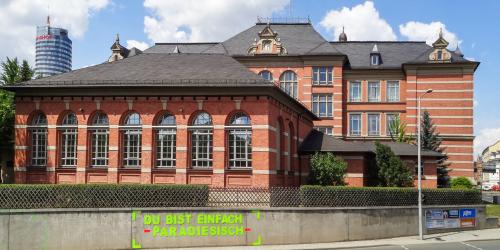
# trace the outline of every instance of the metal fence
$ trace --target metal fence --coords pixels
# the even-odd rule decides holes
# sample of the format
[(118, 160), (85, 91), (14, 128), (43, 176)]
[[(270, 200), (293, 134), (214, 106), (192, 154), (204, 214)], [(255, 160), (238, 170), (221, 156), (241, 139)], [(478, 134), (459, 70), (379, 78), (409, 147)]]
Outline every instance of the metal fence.
[[(18, 187), (13, 184), (11, 189), (0, 186), (0, 208), (6, 209), (57, 208), (84, 208), (143, 207), (357, 207), (380, 206), (417, 206), (417, 190), (410, 188), (379, 188), (317, 187), (309, 186), (301, 187), (239, 188), (209, 188), (205, 186), (187, 185), (50, 185), (22, 185)], [(424, 205), (470, 205), (482, 203), (481, 192), (474, 190), (424, 189)]]

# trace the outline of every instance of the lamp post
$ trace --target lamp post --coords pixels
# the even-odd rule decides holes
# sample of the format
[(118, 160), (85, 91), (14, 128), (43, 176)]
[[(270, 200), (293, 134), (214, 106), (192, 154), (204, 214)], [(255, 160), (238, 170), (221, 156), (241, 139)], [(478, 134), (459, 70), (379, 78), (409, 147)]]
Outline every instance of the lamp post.
[(418, 157), (418, 164), (417, 162), (418, 168), (417, 172), (418, 176), (418, 214), (419, 236), (421, 240), (423, 240), (423, 236), (422, 213), (422, 191), (421, 178), (422, 174), (421, 165), (421, 99), (427, 94), (433, 92), (433, 90), (431, 89), (427, 89), (423, 94), (418, 97), (417, 102), (417, 115), (418, 119), (417, 124), (417, 143), (418, 149), (417, 153)]

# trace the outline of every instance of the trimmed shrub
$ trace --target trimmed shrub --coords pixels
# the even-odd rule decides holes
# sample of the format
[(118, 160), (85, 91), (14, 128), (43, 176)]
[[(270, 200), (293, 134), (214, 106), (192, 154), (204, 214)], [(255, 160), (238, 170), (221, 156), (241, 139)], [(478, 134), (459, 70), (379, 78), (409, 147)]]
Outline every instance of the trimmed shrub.
[[(306, 207), (355, 207), (378, 206), (414, 206), (418, 204), (418, 190), (413, 188), (376, 187), (345, 187), (323, 186), (302, 186), (300, 189), (302, 204)], [(423, 189), (424, 205), (463, 205), (482, 204), (481, 192), (477, 190), (438, 189)]]
[(376, 167), (378, 171), (378, 178), (381, 186), (390, 187), (409, 187), (413, 186), (413, 174), (406, 164), (401, 160), (399, 156), (395, 155), (389, 146), (382, 144), (378, 142), (375, 142), (376, 148)]
[(207, 206), (208, 202), (209, 190), (208, 186), (202, 185), (165, 185), (143, 184), (41, 184), (34, 185), (17, 184), (10, 184), (6, 185), (0, 185), (0, 208), (105, 208), (128, 207), (202, 207)]
[(310, 161), (311, 165), (310, 171), (309, 182), (312, 184), (324, 185), (325, 186), (332, 185), (339, 186), (345, 185), (344, 180), (346, 173), (347, 167), (347, 163), (341, 158), (330, 153), (320, 153), (318, 152), (313, 155), (312, 156)]
[(469, 179), (465, 177), (456, 177), (451, 180), (451, 188), (458, 189), (470, 189), (474, 186), (473, 185)]

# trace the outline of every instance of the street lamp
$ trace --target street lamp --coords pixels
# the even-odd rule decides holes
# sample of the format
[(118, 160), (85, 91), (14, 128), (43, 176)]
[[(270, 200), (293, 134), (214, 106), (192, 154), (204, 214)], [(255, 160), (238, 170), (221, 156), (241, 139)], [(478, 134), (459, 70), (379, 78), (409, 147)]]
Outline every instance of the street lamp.
[(418, 149), (417, 153), (418, 157), (418, 164), (417, 162), (418, 168), (417, 172), (418, 176), (418, 212), (419, 236), (421, 240), (423, 240), (423, 236), (422, 213), (422, 192), (421, 177), (422, 173), (421, 168), (421, 99), (427, 94), (433, 92), (433, 90), (431, 89), (427, 89), (423, 94), (418, 97), (417, 102), (417, 110), (418, 114), (417, 115), (418, 119), (417, 124), (417, 143)]

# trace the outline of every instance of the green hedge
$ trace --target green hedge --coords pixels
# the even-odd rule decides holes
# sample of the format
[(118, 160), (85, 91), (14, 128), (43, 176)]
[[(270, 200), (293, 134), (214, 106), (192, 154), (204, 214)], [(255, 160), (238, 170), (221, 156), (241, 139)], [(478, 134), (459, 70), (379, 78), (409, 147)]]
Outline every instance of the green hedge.
[[(300, 189), (302, 205), (306, 207), (355, 207), (378, 206), (412, 206), (418, 204), (418, 191), (414, 188), (396, 188), (374, 187), (354, 187), (332, 186), (302, 186)], [(481, 192), (477, 190), (438, 189), (423, 189), (424, 205), (469, 205), (482, 203)]]
[(55, 184), (39, 184), (35, 185), (13, 184), (0, 185), (0, 208), (102, 208), (125, 207), (206, 207), (208, 203), (209, 188), (205, 185), (164, 185), (142, 184), (79, 184), (73, 185)]

